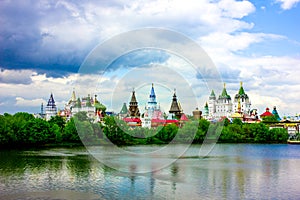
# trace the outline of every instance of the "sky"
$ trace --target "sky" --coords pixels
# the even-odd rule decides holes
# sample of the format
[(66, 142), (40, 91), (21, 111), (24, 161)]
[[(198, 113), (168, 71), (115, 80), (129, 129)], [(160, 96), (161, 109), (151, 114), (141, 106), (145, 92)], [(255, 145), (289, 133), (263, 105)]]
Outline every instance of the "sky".
[[(266, 107), (272, 108), (276, 106), (280, 116), (300, 114), (300, 91), (300, 30), (299, 26), (300, 16), (300, 0), (234, 1), (236, 0), (193, 0), (189, 1), (173, 0), (147, 1), (121, 0), (86, 1), (78, 0), (0, 0), (0, 114), (6, 113), (24, 112), (39, 113), (41, 103), (46, 104), (52, 91), (58, 107), (62, 109), (71, 96), (74, 88), (78, 97), (97, 94), (99, 100), (117, 113), (125, 101), (127, 105), (134, 87), (141, 107), (145, 106), (151, 87), (151, 83), (155, 83), (158, 100), (166, 111), (170, 105), (174, 88), (184, 110), (189, 115), (196, 106), (202, 111), (212, 88), (219, 96), (223, 84), (215, 88), (205, 87), (205, 80), (195, 73), (191, 64), (176, 52), (168, 52), (156, 49), (141, 49), (118, 56), (108, 67), (104, 66), (89, 76), (81, 73), (82, 66), (96, 49), (110, 43), (113, 38), (128, 32), (151, 27), (174, 31), (192, 40), (204, 50), (212, 61), (232, 98), (238, 92), (241, 80), (252, 104), (251, 108), (257, 108), (259, 113), (263, 113)], [(115, 50), (118, 46), (107, 46), (107, 52)], [(78, 88), (78, 82), (83, 86)], [(159, 36), (156, 41), (161, 42)]]

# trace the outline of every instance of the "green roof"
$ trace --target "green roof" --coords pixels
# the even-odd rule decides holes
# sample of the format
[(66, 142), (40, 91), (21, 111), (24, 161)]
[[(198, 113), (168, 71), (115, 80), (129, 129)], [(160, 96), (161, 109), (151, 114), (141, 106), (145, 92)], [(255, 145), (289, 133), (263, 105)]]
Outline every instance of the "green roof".
[(127, 114), (128, 113), (128, 109), (127, 108), (126, 103), (124, 103), (122, 108), (120, 112), (120, 114)]
[(238, 94), (240, 95), (244, 95), (245, 93), (244, 88), (243, 90), (242, 82), (240, 82), (240, 88)]
[(215, 97), (215, 95), (214, 90), (212, 90), (210, 96), (213, 97), (211, 96)]

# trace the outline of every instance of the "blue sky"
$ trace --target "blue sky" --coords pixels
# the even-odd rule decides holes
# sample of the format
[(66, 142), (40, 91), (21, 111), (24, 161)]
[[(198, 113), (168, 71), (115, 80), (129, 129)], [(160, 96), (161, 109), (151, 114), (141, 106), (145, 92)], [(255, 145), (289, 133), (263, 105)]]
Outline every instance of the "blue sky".
[[(300, 20), (300, 0), (237, 1), (231, 0), (199, 0), (184, 1), (176, 0), (146, 1), (116, 0), (109, 1), (49, 0), (1, 0), (0, 6), (0, 113), (8, 112), (13, 113), (18, 111), (39, 112), (39, 107), (42, 102), (46, 103), (52, 91), (58, 105), (61, 109), (69, 99), (76, 80), (78, 70), (86, 57), (98, 45), (116, 35), (136, 29), (151, 27), (166, 28), (185, 35), (193, 40), (205, 50), (215, 64), (227, 86), (228, 92), (233, 98), (239, 88), (239, 82), (243, 81), (245, 90), (248, 94), (252, 103), (252, 108), (258, 108), (260, 113), (264, 112), (265, 107), (277, 106), (280, 115), (293, 115), (300, 112), (300, 106), (298, 102), (300, 83), (300, 29), (298, 24)], [(142, 56), (137, 55), (125, 56), (117, 61), (124, 66), (146, 65), (155, 64), (170, 67), (175, 66), (174, 70), (185, 71), (187, 64), (172, 56), (153, 52)], [(86, 86), (92, 88), (99, 84), (99, 76), (95, 75), (82, 80)], [(199, 97), (198, 106), (201, 110), (209, 95), (208, 91), (199, 89)], [(110, 93), (108, 88), (99, 88), (99, 98), (105, 103), (109, 104), (109, 99), (103, 94)], [(108, 85), (113, 81), (120, 81), (121, 76), (112, 80), (112, 77), (103, 78), (104, 83)], [(83, 96), (88, 92), (93, 93), (93, 89), (84, 91), (77, 91), (78, 95)], [(193, 108), (186, 105), (182, 102), (184, 110), (189, 113)], [(222, 88), (214, 88), (217, 94), (221, 92)], [(157, 82), (154, 77), (147, 82)], [(130, 94), (130, 87), (125, 92)], [(183, 98), (185, 94), (177, 94)], [(182, 86), (178, 85), (178, 92)]]

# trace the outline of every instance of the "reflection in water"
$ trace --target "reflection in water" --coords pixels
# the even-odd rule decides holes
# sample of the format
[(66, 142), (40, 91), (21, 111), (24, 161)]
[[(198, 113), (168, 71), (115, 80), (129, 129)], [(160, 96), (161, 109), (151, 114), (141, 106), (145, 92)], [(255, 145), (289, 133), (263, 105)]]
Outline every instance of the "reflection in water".
[[(136, 170), (142, 163), (135, 162), (130, 164), (130, 173), (122, 173), (103, 165), (88, 154), (84, 148), (78, 148), (66, 149), (62, 148), (34, 151), (0, 151), (0, 199), (77, 199), (175, 199), (258, 199), (297, 199), (300, 195), (298, 188), (300, 181), (300, 176), (298, 168), (300, 164), (299, 146), (283, 145), (217, 145), (214, 150), (208, 157), (198, 158), (199, 145), (193, 145), (185, 155), (175, 163), (161, 170), (143, 174), (137, 174)], [(122, 157), (123, 162), (130, 160)], [(131, 147), (135, 149), (145, 147)]]

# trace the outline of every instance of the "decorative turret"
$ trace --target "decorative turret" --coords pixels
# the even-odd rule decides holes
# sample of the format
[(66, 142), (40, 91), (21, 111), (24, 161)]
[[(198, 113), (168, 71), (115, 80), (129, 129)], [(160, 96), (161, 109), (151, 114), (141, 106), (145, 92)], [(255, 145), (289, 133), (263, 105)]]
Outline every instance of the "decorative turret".
[(177, 101), (176, 90), (174, 90), (174, 93), (171, 105), (169, 112), (169, 113), (174, 114), (179, 120), (181, 116), (181, 110), (179, 106)]
[(135, 92), (133, 89), (132, 93), (131, 102), (130, 100), (129, 107), (129, 113), (130, 117), (139, 117), (140, 115), (139, 109), (138, 107), (138, 103), (135, 96)]

